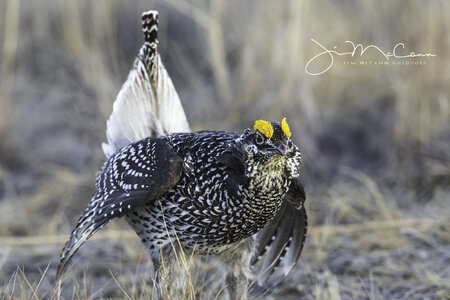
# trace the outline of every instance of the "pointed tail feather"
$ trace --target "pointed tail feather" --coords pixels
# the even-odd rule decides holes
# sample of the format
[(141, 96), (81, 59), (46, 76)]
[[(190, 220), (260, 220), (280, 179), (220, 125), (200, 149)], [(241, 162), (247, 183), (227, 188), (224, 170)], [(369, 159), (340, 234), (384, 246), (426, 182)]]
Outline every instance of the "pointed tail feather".
[(142, 13), (142, 26), (145, 40), (128, 78), (122, 87), (114, 103), (113, 111), (107, 123), (107, 135), (108, 143), (103, 143), (103, 150), (107, 158), (121, 148), (131, 143), (150, 136), (154, 136), (174, 132), (189, 132), (190, 128), (178, 95), (157, 51), (158, 41), (158, 14), (155, 10)]
[[(123, 85), (113, 105), (113, 111), (107, 123), (106, 131), (108, 142), (102, 145), (105, 155), (109, 157), (120, 149), (129, 144), (150, 136), (155, 136), (172, 132), (188, 132), (190, 129), (178, 95), (157, 51), (158, 41), (158, 14), (155, 10), (142, 13), (142, 27), (144, 35), (144, 42), (125, 83)], [(112, 217), (108, 218), (103, 218), (96, 213), (99, 201), (95, 195), (89, 206), (79, 220), (68, 241), (63, 248), (61, 255), (61, 260), (57, 273), (57, 278), (61, 278), (69, 265), (72, 257), (81, 246), (96, 232), (110, 221)]]
[(156, 68), (157, 64), (156, 62), (156, 58), (158, 54), (157, 47), (159, 42), (158, 39), (158, 26), (159, 20), (157, 11), (151, 10), (143, 13), (141, 18), (142, 22), (142, 28), (144, 35), (144, 44), (141, 48), (138, 56), (144, 64), (147, 72), (150, 76), (153, 82), (157, 73)]

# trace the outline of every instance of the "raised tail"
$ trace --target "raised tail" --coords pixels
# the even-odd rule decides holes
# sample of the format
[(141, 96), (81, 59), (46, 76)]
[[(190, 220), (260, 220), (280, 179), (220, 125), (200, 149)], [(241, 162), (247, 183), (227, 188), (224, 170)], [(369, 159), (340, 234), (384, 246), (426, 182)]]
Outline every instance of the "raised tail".
[(142, 27), (145, 40), (131, 70), (114, 103), (113, 111), (107, 123), (107, 136), (108, 142), (103, 144), (103, 152), (108, 157), (121, 148), (131, 143), (150, 136), (156, 136), (173, 132), (189, 132), (190, 128), (178, 95), (158, 53), (158, 11), (147, 11), (142, 14)]
[[(150, 136), (155, 136), (172, 132), (188, 132), (190, 129), (178, 95), (158, 53), (158, 15), (157, 11), (147, 11), (142, 14), (142, 27), (145, 39), (143, 44), (126, 81), (123, 85), (113, 105), (113, 110), (107, 123), (107, 142), (102, 145), (105, 154), (108, 158), (120, 149), (129, 144)], [(61, 253), (61, 260), (57, 273), (57, 278), (61, 278), (69, 265), (73, 255), (91, 236), (109, 222), (112, 218), (102, 218), (100, 213), (103, 209), (104, 193), (97, 193), (92, 199), (89, 206), (82, 215)]]
[(144, 35), (144, 43), (140, 50), (139, 54), (139, 58), (143, 61), (147, 71), (153, 81), (155, 80), (156, 70), (156, 57), (158, 53), (157, 48), (159, 42), (158, 39), (158, 26), (159, 20), (157, 11), (151, 11), (144, 12), (141, 17), (142, 21), (142, 28)]

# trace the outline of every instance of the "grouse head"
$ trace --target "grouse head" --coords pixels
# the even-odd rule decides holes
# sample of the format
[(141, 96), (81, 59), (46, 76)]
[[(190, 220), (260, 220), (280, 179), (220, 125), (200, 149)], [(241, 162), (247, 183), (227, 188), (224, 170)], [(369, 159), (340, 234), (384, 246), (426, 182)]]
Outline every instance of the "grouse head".
[(270, 158), (278, 157), (279, 158), (285, 157), (295, 150), (291, 140), (291, 133), (285, 117), (281, 122), (270, 122), (262, 120), (257, 120), (254, 125), (253, 130), (247, 129), (244, 134), (244, 141), (247, 154), (249, 154), (255, 157)]

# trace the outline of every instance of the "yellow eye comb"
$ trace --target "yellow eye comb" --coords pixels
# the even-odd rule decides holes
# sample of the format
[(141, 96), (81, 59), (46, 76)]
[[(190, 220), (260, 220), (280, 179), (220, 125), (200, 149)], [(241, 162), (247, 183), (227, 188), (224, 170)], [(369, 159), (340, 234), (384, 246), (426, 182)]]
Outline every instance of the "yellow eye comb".
[(288, 138), (291, 138), (291, 132), (288, 124), (285, 117), (284, 119), (283, 117), (282, 123), (281, 121), (281, 126), (283, 131)]
[(270, 122), (262, 120), (257, 120), (254, 125), (254, 129), (259, 131), (263, 134), (268, 138), (270, 139), (273, 135), (274, 131), (272, 124)]

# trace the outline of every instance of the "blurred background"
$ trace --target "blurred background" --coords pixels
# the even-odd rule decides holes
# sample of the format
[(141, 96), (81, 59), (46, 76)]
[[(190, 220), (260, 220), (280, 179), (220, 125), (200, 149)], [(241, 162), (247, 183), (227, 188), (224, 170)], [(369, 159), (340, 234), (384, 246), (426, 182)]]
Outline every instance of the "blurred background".
[[(310, 231), (299, 265), (281, 285), (262, 297), (270, 299), (450, 299), (450, 39), (450, 2), (443, 0), (356, 1), (350, 0), (236, 1), (181, 1), (76, 1), (50, 0), (34, 1), (0, 0), (0, 299), (48, 299), (145, 298), (151, 295), (150, 264), (138, 239), (123, 221), (112, 222), (80, 250), (71, 281), (56, 289), (55, 274), (60, 250), (94, 191), (95, 178), (105, 158), (100, 146), (105, 140), (105, 125), (115, 98), (130, 69), (143, 40), (139, 16), (144, 10), (157, 9), (160, 14), (160, 53), (178, 91), (193, 130), (212, 129), (242, 131), (259, 118), (278, 121), (287, 116), (295, 141), (302, 149)], [(437, 56), (389, 60), (389, 65), (359, 64), (388, 61), (374, 48), (354, 57), (335, 55), (333, 67), (319, 76), (308, 75), (304, 66), (322, 50), (311, 38), (330, 49), (341, 52), (352, 51), (346, 39), (365, 46), (374, 45), (389, 53), (397, 43), (405, 43), (405, 53), (431, 53)], [(330, 63), (324, 55), (313, 62), (310, 69), (319, 70)], [(422, 62), (418, 66), (399, 62)]]

